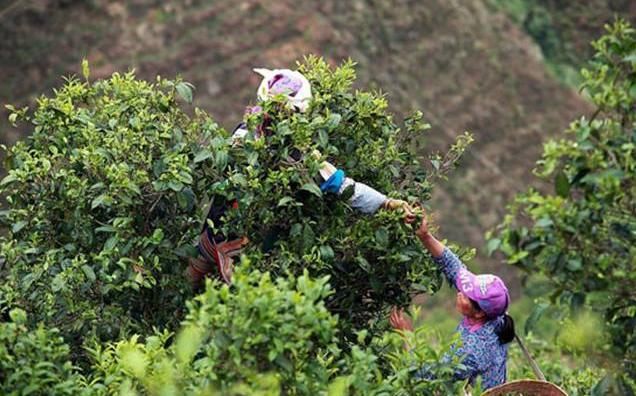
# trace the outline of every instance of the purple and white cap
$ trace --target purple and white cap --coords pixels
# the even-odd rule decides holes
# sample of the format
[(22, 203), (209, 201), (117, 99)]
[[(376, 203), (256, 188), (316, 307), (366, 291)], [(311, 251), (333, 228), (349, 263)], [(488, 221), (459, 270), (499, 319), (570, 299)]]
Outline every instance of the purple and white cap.
[(510, 301), (508, 290), (502, 279), (497, 276), (489, 274), (475, 275), (463, 267), (459, 272), (456, 278), (456, 288), (472, 300), (476, 301), (480, 307), (488, 317), (493, 318), (504, 314), (508, 307)]
[(257, 91), (257, 96), (259, 100), (267, 100), (273, 96), (281, 94), (286, 95), (289, 105), (295, 107), (301, 112), (306, 111), (312, 96), (310, 83), (301, 73), (287, 69), (277, 69), (271, 70), (257, 67), (254, 71), (264, 77)]

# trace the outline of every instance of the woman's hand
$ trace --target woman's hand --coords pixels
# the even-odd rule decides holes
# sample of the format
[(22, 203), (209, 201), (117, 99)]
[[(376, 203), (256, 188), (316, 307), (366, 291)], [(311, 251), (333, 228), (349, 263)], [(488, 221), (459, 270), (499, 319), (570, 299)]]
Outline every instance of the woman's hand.
[(402, 331), (413, 331), (413, 325), (411, 320), (404, 314), (404, 310), (393, 307), (389, 319), (390, 324), (394, 329)]
[(427, 237), (430, 236), (430, 232), (426, 216), (426, 212), (422, 211), (422, 220), (420, 224), (420, 225), (416, 231), (416, 235), (422, 240)]
[(428, 225), (426, 213), (422, 211), (422, 220), (418, 228), (415, 232), (417, 236), (420, 240), (423, 245), (429, 252), (434, 258), (438, 258), (442, 256), (445, 248), (445, 245), (436, 239), (431, 233)]

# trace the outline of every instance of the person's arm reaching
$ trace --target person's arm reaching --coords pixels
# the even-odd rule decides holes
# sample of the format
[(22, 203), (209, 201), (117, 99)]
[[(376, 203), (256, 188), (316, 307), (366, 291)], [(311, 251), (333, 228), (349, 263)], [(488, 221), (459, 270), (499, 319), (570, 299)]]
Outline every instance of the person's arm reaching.
[(433, 236), (430, 232), (426, 218), (424, 214), (421, 224), (416, 232), (416, 234), (424, 246), (429, 252), (438, 266), (442, 271), (452, 287), (456, 287), (456, 279), (459, 272), (462, 268), (466, 268), (459, 258), (447, 247)]
[(416, 231), (416, 234), (424, 246), (435, 259), (441, 257), (445, 248), (444, 244), (436, 239), (430, 232), (426, 218), (425, 213), (419, 227)]
[[(389, 198), (366, 184), (353, 180), (352, 178), (346, 177), (344, 171), (337, 168), (327, 161), (323, 161), (320, 170), (320, 175), (324, 181), (320, 187), (322, 192), (329, 192), (341, 195), (347, 188), (353, 188), (353, 193), (349, 200), (349, 202), (354, 209), (366, 214), (371, 214), (376, 212), (380, 207), (390, 210), (402, 209), (404, 211), (407, 221), (412, 221), (414, 216), (410, 206), (406, 201)], [(321, 156), (318, 151), (314, 151), (313, 154), (317, 159)]]
[[(366, 184), (353, 180), (352, 178), (346, 177), (344, 171), (337, 168), (327, 161), (323, 161), (319, 172), (323, 182), (320, 186), (321, 192), (328, 192), (342, 195), (347, 188), (353, 188), (353, 193), (349, 199), (350, 206), (364, 214), (372, 214), (382, 207), (382, 208), (389, 210), (403, 209), (406, 221), (409, 222), (413, 221), (415, 217), (410, 206), (406, 201), (389, 198)], [(244, 122), (236, 127), (232, 135), (233, 144), (240, 144), (248, 132), (246, 125)], [(314, 150), (312, 154), (317, 160), (321, 159), (321, 154), (318, 150)]]

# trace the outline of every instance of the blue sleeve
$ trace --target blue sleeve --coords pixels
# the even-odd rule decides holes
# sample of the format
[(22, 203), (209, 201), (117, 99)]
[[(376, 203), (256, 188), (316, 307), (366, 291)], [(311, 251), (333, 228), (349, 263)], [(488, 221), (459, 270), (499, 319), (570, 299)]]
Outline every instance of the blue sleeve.
[(456, 255), (447, 247), (445, 247), (441, 256), (434, 258), (435, 262), (444, 274), (449, 283), (452, 287), (456, 288), (456, 279), (458, 274), (461, 268), (467, 268)]

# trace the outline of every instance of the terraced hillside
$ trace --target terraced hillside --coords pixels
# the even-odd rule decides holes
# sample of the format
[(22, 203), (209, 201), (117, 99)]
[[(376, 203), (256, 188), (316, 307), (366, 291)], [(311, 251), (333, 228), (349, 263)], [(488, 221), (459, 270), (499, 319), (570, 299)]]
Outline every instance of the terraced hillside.
[[(93, 79), (133, 68), (144, 78), (153, 79), (156, 74), (171, 76), (179, 74), (197, 86), (195, 104), (209, 112), (227, 128), (232, 128), (246, 105), (253, 101), (259, 77), (250, 71), (252, 67), (289, 67), (306, 53), (320, 54), (334, 63), (351, 56), (357, 62), (361, 86), (382, 88), (400, 116), (419, 108), (434, 126), (428, 138), (433, 148), (449, 145), (457, 134), (469, 129), (477, 140), (453, 185), (444, 185), (431, 202), (442, 218), (444, 236), (478, 247), (483, 246), (483, 232), (498, 222), (511, 195), (526, 188), (531, 166), (537, 158), (542, 138), (560, 133), (571, 119), (590, 111), (589, 105), (572, 89), (560, 83), (547, 71), (540, 46), (512, 18), (488, 1), (474, 0), (385, 1), (375, 0), (296, 2), (288, 0), (275, 1), (185, 0), (169, 2), (153, 0), (110, 1), (52, 0), (0, 2), (0, 72), (3, 77), (0, 87), (0, 103), (29, 104), (39, 95), (62, 83), (59, 76), (77, 73), (83, 56), (90, 61)], [(3, 113), (1, 140), (12, 143), (22, 131), (8, 130)], [(607, 17), (604, 12), (596, 21), (599, 28)]]

